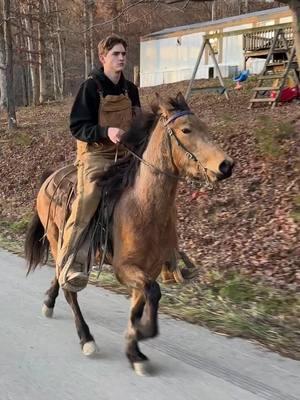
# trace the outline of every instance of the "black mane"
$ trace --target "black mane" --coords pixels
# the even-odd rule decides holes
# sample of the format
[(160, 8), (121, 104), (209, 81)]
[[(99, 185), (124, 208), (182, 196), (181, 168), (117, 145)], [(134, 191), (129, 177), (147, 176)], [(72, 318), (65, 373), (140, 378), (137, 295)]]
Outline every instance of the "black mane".
[[(102, 174), (99, 180), (99, 184), (106, 196), (109, 203), (115, 203), (118, 201), (119, 197), (124, 190), (134, 184), (136, 174), (139, 167), (140, 161), (129, 153), (128, 155), (110, 166), (107, 171)], [(158, 116), (153, 113), (143, 113), (133, 120), (130, 128), (124, 135), (121, 142), (129, 148), (141, 158), (147, 146), (153, 129), (157, 122)]]

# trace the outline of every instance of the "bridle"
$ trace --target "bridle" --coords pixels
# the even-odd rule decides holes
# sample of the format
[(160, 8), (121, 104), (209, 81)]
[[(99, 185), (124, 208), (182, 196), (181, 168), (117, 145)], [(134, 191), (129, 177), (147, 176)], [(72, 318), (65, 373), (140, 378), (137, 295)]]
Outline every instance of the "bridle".
[[(203, 170), (203, 174), (206, 180), (206, 184), (209, 188), (213, 188), (209, 180), (207, 172), (208, 170), (201, 162), (195, 155), (195, 154), (188, 150), (182, 142), (178, 138), (171, 127), (170, 128), (170, 123), (174, 122), (178, 118), (182, 116), (189, 115), (195, 115), (191, 110), (184, 110), (182, 111), (177, 111), (167, 119), (166, 117), (161, 116), (160, 120), (165, 128), (168, 136), (168, 140), (170, 149), (170, 154), (172, 161), (173, 165), (176, 166), (173, 160), (172, 149), (172, 139), (173, 137), (177, 145), (181, 149), (185, 152), (185, 156), (190, 160), (195, 162)], [(136, 158), (140, 161), (145, 165), (151, 168), (156, 172), (173, 178), (179, 180), (185, 181), (186, 179), (182, 176), (163, 171), (158, 168), (152, 164), (145, 160), (133, 151), (127, 146), (123, 142), (122, 144), (131, 155)]]

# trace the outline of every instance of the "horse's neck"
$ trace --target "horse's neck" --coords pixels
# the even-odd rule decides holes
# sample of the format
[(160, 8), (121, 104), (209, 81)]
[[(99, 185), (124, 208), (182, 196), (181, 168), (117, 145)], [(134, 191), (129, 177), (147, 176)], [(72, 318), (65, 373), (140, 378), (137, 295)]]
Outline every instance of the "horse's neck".
[(156, 172), (151, 166), (141, 163), (134, 187), (134, 193), (144, 212), (148, 210), (154, 217), (153, 213), (161, 215), (163, 217), (174, 208), (175, 198), (178, 181), (176, 178), (166, 175), (169, 174), (175, 174), (174, 165), (173, 165), (166, 131), (158, 124), (152, 134), (147, 147), (143, 155), (143, 159), (161, 171), (163, 173)]

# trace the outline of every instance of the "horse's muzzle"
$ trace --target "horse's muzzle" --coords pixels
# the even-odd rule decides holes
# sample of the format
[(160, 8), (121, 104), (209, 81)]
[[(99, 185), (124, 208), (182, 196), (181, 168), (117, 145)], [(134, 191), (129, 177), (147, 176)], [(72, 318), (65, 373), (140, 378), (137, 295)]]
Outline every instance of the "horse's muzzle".
[(232, 171), (234, 166), (234, 162), (229, 160), (225, 160), (220, 164), (219, 168), (220, 174), (219, 172), (217, 176), (218, 180), (222, 180), (228, 178), (232, 175)]

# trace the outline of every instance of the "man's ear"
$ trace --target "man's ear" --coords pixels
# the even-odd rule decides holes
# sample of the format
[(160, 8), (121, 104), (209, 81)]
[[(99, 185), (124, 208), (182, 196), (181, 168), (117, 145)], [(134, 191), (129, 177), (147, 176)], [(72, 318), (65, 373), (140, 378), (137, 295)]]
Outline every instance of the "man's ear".
[(105, 63), (105, 57), (102, 53), (101, 56), (99, 53), (99, 60), (103, 66)]

